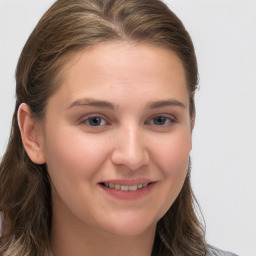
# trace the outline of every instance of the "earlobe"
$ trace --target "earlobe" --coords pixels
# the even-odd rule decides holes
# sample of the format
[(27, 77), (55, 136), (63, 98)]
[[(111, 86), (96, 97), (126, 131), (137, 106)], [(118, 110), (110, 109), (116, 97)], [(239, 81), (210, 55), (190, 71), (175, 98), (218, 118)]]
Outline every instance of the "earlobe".
[(18, 113), (18, 122), (22, 140), (23, 144), (24, 147), (31, 161), (37, 164), (44, 164), (45, 162), (45, 158), (43, 148), (40, 142), (40, 133), (39, 126), (31, 115), (29, 106), (27, 104), (23, 103), (19, 106)]

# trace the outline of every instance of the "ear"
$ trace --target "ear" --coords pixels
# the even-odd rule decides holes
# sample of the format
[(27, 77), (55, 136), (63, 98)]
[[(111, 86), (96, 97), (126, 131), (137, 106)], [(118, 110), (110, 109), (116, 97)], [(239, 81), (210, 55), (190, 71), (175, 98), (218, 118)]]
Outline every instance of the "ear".
[(19, 127), (21, 134), (23, 145), (31, 161), (37, 164), (43, 164), (45, 163), (45, 159), (42, 142), (42, 132), (40, 126), (32, 116), (28, 105), (24, 103), (23, 103), (19, 106), (18, 113), (18, 121)]

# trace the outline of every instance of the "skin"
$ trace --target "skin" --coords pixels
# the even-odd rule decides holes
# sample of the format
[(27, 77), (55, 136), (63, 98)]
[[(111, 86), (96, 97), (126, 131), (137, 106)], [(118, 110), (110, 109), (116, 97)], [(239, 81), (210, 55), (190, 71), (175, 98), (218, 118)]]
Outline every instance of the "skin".
[[(143, 255), (147, 256), (151, 254), (157, 221), (166, 213), (180, 192), (187, 173), (189, 153), (191, 149), (191, 136), (192, 126), (189, 111), (189, 93), (187, 88), (184, 69), (181, 60), (170, 50), (146, 44), (135, 44), (120, 42), (112, 42), (101, 44), (76, 54), (65, 65), (60, 87), (48, 102), (43, 129), (30, 115), (27, 104), (22, 104), (19, 110), (19, 123), (25, 148), (32, 161), (47, 164), (52, 186), (53, 219), (51, 238), (55, 256), (82, 255), (110, 255)], [(146, 196), (135, 200), (125, 200), (114, 198), (103, 190), (99, 183), (108, 180), (117, 179), (130, 180), (145, 178), (154, 182), (154, 186)], [(90, 125), (97, 120), (97, 126)], [(111, 106), (101, 103), (109, 102)]]

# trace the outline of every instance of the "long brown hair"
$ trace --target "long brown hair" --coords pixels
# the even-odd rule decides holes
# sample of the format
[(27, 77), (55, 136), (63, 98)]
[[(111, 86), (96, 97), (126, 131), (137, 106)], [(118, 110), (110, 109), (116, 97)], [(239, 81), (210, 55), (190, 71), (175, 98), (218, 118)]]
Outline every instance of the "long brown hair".
[[(0, 240), (0, 255), (7, 256), (41, 256), (52, 255), (49, 236), (51, 228), (51, 191), (46, 164), (38, 165), (32, 162), (26, 153), (23, 146), (17, 120), (17, 112), (21, 103), (27, 103), (34, 118), (43, 121), (48, 98), (57, 90), (61, 77), (61, 69), (69, 57), (78, 51), (105, 41), (126, 41), (147, 43), (167, 48), (175, 52), (182, 61), (186, 72), (187, 84), (190, 97), (190, 115), (194, 116), (194, 94), (197, 88), (198, 76), (197, 63), (193, 45), (190, 36), (179, 19), (164, 3), (158, 0), (57, 0), (41, 19), (33, 31), (24, 47), (19, 59), (16, 72), (16, 105), (13, 117), (11, 134), (8, 145), (0, 166), (0, 210), (4, 215), (5, 231)], [(168, 211), (158, 223), (152, 255), (202, 256), (206, 254), (205, 233), (196, 213), (197, 205), (190, 184), (190, 170), (179, 195)]]

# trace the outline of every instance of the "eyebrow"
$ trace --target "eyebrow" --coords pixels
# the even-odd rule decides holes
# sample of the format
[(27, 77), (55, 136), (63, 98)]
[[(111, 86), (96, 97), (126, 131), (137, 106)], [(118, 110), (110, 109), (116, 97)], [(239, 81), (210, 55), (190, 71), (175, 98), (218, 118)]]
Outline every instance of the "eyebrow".
[[(106, 108), (117, 111), (119, 108), (119, 106), (111, 103), (107, 101), (99, 100), (91, 98), (83, 98), (85, 99), (80, 99), (73, 102), (68, 108), (69, 109), (70, 109), (76, 106), (92, 106), (97, 107)], [(153, 109), (169, 106), (175, 106), (179, 107), (184, 108), (187, 106), (181, 102), (177, 100), (171, 99), (166, 99), (168, 100), (163, 100), (151, 102), (152, 103), (147, 104), (146, 108)]]
[(164, 107), (169, 106), (175, 106), (183, 108), (186, 108), (186, 105), (183, 103), (177, 100), (172, 99), (168, 99), (166, 100), (162, 100), (153, 102), (148, 104), (148, 108), (152, 109)]
[(93, 106), (97, 107), (106, 108), (113, 110), (117, 110), (118, 108), (118, 106), (111, 103), (107, 101), (100, 100), (89, 98), (86, 98), (75, 101), (67, 108), (69, 109), (76, 106)]

